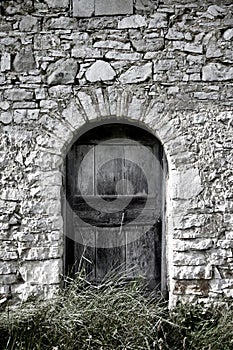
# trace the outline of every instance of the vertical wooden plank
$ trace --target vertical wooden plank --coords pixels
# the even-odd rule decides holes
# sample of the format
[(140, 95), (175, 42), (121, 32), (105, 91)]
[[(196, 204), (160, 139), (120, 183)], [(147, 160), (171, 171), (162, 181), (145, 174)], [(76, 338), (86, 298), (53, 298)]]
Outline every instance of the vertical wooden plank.
[[(125, 160), (125, 178), (130, 182), (132, 182), (134, 189), (134, 194), (139, 195), (146, 194), (149, 190), (149, 195), (156, 196), (158, 199), (160, 196), (160, 190), (161, 186), (160, 179), (160, 165), (159, 160), (157, 155), (153, 153), (153, 148), (149, 146), (131, 145), (126, 145), (124, 148)], [(150, 185), (147, 192), (147, 183)], [(127, 162), (128, 158), (131, 162)]]
[(125, 251), (126, 238), (124, 230), (121, 232), (120, 228), (97, 228), (97, 237), (96, 260), (96, 276), (97, 280), (101, 280), (107, 273), (114, 269), (118, 267), (125, 269), (125, 258), (126, 260)]
[(65, 274), (67, 275), (71, 275), (74, 271), (74, 267), (73, 269), (74, 263), (74, 236), (73, 217), (73, 212), (69, 204), (68, 199), (66, 202), (66, 220), (65, 225), (66, 223), (65, 232), (66, 235), (65, 240)]
[(75, 179), (75, 186), (73, 194), (80, 195), (81, 193), (84, 195), (94, 195), (94, 149), (93, 145), (86, 145), (76, 145), (75, 149), (75, 153), (72, 166), (73, 170), (73, 174), (70, 175)]
[(145, 226), (141, 226), (136, 230), (141, 230), (141, 237), (138, 239), (133, 241), (135, 234), (134, 230), (128, 230), (126, 236), (126, 240), (127, 244), (126, 249), (126, 269), (133, 268), (132, 277), (140, 276), (146, 279), (151, 287), (155, 287), (156, 285), (160, 284), (161, 272), (161, 246), (157, 232), (156, 227), (152, 228)]
[(83, 272), (87, 279), (91, 280), (95, 280), (95, 269), (96, 261), (95, 252), (96, 236), (95, 238), (96, 233), (96, 229), (93, 227), (80, 227), (80, 226), (76, 219), (76, 223), (74, 225), (75, 236), (74, 249), (74, 269), (75, 273)]
[(96, 180), (95, 187), (99, 195), (117, 195), (117, 190), (119, 193), (123, 192), (123, 187), (122, 189), (119, 183), (123, 178), (123, 157), (124, 159), (123, 147), (120, 145), (99, 145), (95, 149), (95, 182)]
[(73, 195), (74, 189), (75, 178), (73, 175), (74, 171), (73, 167), (74, 161), (74, 146), (72, 146), (66, 157), (66, 195), (68, 199)]

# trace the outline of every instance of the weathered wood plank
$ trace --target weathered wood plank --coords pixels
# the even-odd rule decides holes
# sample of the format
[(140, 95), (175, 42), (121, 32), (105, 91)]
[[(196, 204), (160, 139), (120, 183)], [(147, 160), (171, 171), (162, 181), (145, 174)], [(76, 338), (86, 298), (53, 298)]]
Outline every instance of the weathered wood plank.
[[(108, 229), (97, 229), (97, 237), (96, 260), (96, 280), (100, 280), (110, 271), (120, 266), (123, 267), (125, 266), (125, 258), (126, 260), (125, 251), (125, 247), (126, 241), (125, 232), (122, 232), (118, 229), (110, 228), (112, 229), (106, 228)], [(104, 246), (109, 247), (111, 248), (104, 248)]]
[[(141, 237), (133, 242), (133, 239), (137, 237), (135, 237), (135, 232), (132, 230), (128, 230), (126, 234), (126, 240), (127, 244), (126, 249), (126, 269), (133, 267), (132, 276), (140, 276), (144, 277), (148, 281), (150, 281), (150, 286), (152, 287), (160, 283), (161, 275), (161, 243), (158, 236), (157, 232), (157, 228), (155, 225), (153, 228), (145, 226), (137, 229), (141, 229)], [(137, 235), (140, 234), (138, 230)]]
[[(133, 220), (134, 224), (154, 224), (160, 217), (160, 208), (155, 209), (155, 198), (137, 197), (126, 196), (118, 197), (119, 202), (110, 201), (111, 208), (116, 212), (108, 213), (106, 212), (106, 208), (109, 208), (108, 200), (113, 198), (111, 197), (104, 197), (105, 200), (100, 204), (100, 200), (96, 197), (88, 197), (89, 202), (91, 199), (92, 206), (90, 206), (88, 201), (86, 202), (87, 197), (81, 197), (77, 196), (73, 198), (73, 203), (72, 207), (77, 216), (87, 223), (100, 227), (108, 226), (111, 227), (119, 226), (122, 221), (123, 216), (123, 224), (130, 224)], [(130, 203), (124, 208), (123, 204), (125, 203), (125, 199), (131, 199)], [(124, 209), (122, 210), (117, 210), (121, 204)], [(98, 210), (94, 209), (95, 208), (95, 204), (99, 206)], [(144, 209), (145, 202), (146, 204), (147, 202), (146, 209)]]
[(98, 145), (95, 149), (95, 182), (96, 194), (103, 195), (117, 195), (117, 190), (124, 194), (124, 190), (121, 186), (121, 181), (123, 178), (123, 168), (124, 150), (121, 145), (116, 146), (114, 145)]
[(85, 273), (86, 277), (92, 280), (95, 279), (95, 269), (96, 261), (95, 252), (96, 236), (95, 229), (93, 228), (80, 227), (79, 225), (75, 224), (74, 227), (75, 232), (74, 253), (75, 258), (74, 265), (74, 269), (75, 273), (81, 272)]
[[(151, 196), (155, 196), (157, 199), (160, 198), (160, 193), (161, 189), (160, 178), (161, 169), (159, 161), (156, 154), (151, 151), (153, 151), (152, 147), (145, 147), (144, 145), (138, 146), (131, 145), (131, 146), (124, 146), (125, 160), (125, 178), (132, 184), (134, 191), (135, 195), (149, 194)], [(157, 147), (154, 151), (158, 152)], [(127, 161), (129, 158), (130, 162)]]
[(73, 172), (71, 173), (71, 177), (75, 179), (75, 182), (73, 190), (73, 194), (94, 195), (94, 150), (93, 146), (89, 145), (80, 145), (75, 147), (75, 155), (73, 160), (73, 164), (69, 164), (73, 168)]

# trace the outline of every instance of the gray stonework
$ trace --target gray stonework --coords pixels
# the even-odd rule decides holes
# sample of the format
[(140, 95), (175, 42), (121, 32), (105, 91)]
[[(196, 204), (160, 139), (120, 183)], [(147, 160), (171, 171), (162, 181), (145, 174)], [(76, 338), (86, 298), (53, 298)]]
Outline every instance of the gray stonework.
[(233, 296), (232, 166), (232, 119), (233, 89), (232, 16), (233, 6), (231, 1), (163, 1), (125, 1), (125, 7), (111, 12), (109, 8), (101, 7), (106, 1), (96, 1), (97, 7), (93, 7), (94, 1), (73, 0), (73, 6), (68, 0), (22, 1), (3, 1), (0, 22), (0, 169), (0, 295), (5, 295), (10, 285), (14, 301), (24, 300), (33, 295), (51, 297), (59, 285), (63, 271), (64, 229), (61, 205), (63, 169), (65, 154), (81, 128), (91, 123), (111, 117), (131, 121), (146, 127), (161, 140), (168, 160), (168, 170), (166, 204), (166, 278), (171, 306), (180, 300), (209, 302), (220, 298)]

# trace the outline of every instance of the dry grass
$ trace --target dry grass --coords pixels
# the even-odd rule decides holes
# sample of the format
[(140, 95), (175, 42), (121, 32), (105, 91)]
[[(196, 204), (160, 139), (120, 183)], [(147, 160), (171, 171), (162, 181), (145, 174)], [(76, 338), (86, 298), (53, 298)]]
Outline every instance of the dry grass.
[(75, 280), (69, 279), (65, 290), (61, 290), (60, 294), (52, 300), (44, 302), (26, 302), (17, 311), (2, 314), (0, 321), (0, 335), (1, 343), (0, 348), (6, 350), (80, 350), (85, 349), (96, 350), (126, 349), (193, 350), (233, 350), (233, 308), (230, 303), (223, 308), (211, 307), (207, 308), (200, 305), (180, 305), (172, 311), (168, 310), (166, 301), (154, 294), (146, 294), (141, 280), (135, 280), (125, 285), (123, 274), (113, 273), (98, 286), (89, 283), (79, 274)]

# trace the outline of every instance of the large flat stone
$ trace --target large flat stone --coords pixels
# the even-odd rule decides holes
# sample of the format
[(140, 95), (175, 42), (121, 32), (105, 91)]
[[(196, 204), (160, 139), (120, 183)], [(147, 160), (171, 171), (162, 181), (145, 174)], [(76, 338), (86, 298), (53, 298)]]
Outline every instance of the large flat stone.
[(47, 4), (49, 8), (56, 9), (67, 8), (69, 5), (69, 0), (45, 0), (45, 1)]
[(233, 67), (229, 67), (219, 63), (210, 63), (203, 67), (202, 71), (203, 81), (225, 81), (233, 79)]
[(137, 83), (146, 81), (146, 80), (152, 76), (152, 65), (151, 63), (147, 63), (147, 64), (140, 66), (133, 66), (126, 71), (126, 72), (121, 75), (119, 79), (121, 83), (126, 84)]
[(197, 168), (191, 168), (180, 172), (174, 173), (173, 176), (173, 181), (174, 181), (171, 189), (172, 195), (173, 198), (182, 199), (188, 199), (192, 198), (196, 196), (201, 192), (203, 188), (201, 183), (201, 179)]
[(114, 15), (133, 14), (133, 0), (95, 0), (95, 15)]
[(73, 16), (76, 17), (90, 17), (94, 14), (94, 10), (95, 6), (94, 0), (74, 0), (72, 1), (73, 7)]
[(134, 15), (132, 16), (123, 18), (118, 24), (118, 28), (121, 29), (136, 28), (140, 28), (146, 26), (146, 21), (144, 17), (140, 15)]
[(32, 92), (25, 89), (16, 88), (12, 88), (5, 91), (4, 96), (7, 100), (14, 101), (20, 101), (31, 100), (33, 98), (33, 94)]
[(30, 261), (24, 262), (21, 267), (20, 265), (19, 271), (21, 275), (23, 280), (26, 282), (37, 284), (52, 284), (59, 283), (61, 270), (62, 268), (62, 261), (59, 259), (49, 259), (51, 260), (39, 261)]

